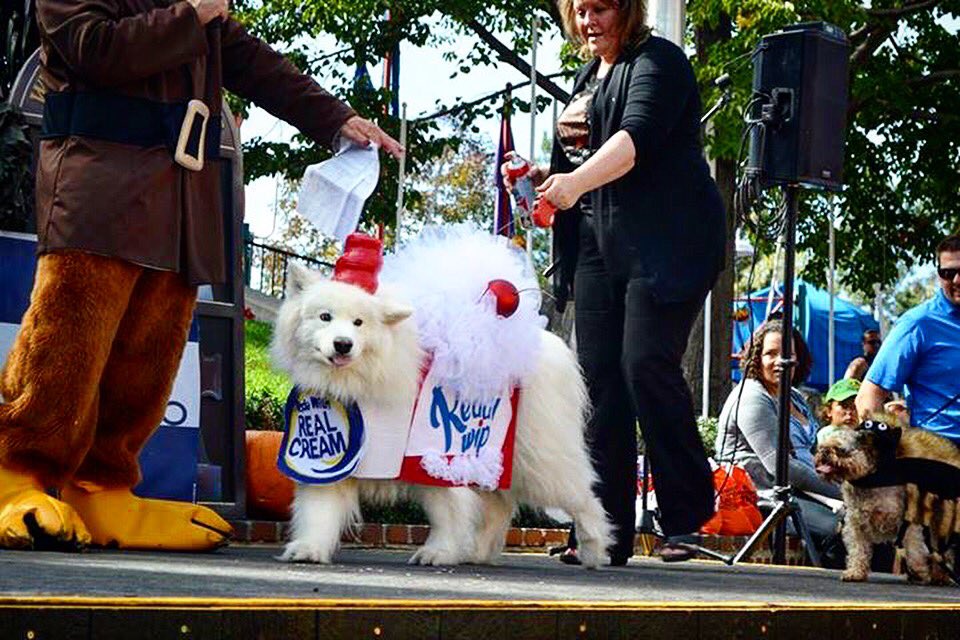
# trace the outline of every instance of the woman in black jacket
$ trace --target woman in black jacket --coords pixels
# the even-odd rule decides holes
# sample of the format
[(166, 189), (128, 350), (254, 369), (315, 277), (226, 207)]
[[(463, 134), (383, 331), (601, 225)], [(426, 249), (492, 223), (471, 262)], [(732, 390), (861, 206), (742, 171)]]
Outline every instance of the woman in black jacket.
[[(540, 195), (560, 208), (554, 224), (555, 254), (561, 259), (554, 288), (560, 310), (573, 291), (578, 354), (585, 373), (594, 410), (588, 428), (603, 503), (618, 532), (609, 553), (613, 565), (625, 564), (633, 551), (636, 485), (637, 419), (650, 457), (663, 530), (669, 537), (694, 532), (715, 511), (711, 474), (694, 419), (692, 396), (682, 374), (681, 361), (693, 322), (724, 261), (725, 225), (723, 204), (703, 156), (699, 123), (701, 105), (694, 73), (681, 48), (649, 33), (643, 0), (558, 0), (566, 32), (589, 60), (578, 72), (570, 100), (557, 123), (550, 171), (534, 171)], [(577, 547), (572, 533), (569, 547)]]

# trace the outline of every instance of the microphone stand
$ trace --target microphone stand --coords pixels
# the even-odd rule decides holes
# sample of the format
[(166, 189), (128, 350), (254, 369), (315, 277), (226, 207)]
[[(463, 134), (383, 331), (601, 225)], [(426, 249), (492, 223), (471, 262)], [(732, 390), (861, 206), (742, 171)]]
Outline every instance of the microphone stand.
[(729, 74), (724, 73), (714, 80), (712, 84), (721, 90), (721, 95), (713, 106), (701, 117), (700, 122), (701, 126), (705, 125), (716, 113), (729, 104), (732, 97), (731, 91), (732, 87), (732, 80)]
[[(786, 522), (789, 517), (803, 542), (805, 550), (813, 566), (821, 567), (821, 561), (788, 478), (790, 443), (790, 429), (791, 393), (795, 361), (792, 349), (796, 236), (799, 196), (799, 184), (785, 184), (786, 215), (784, 229), (783, 334), (780, 362), (781, 367), (778, 406), (778, 440), (774, 487), (775, 506), (757, 530), (734, 555), (725, 555), (694, 544), (683, 544), (689, 549), (731, 565), (745, 561), (773, 533), (773, 563), (783, 565), (786, 560)], [(729, 101), (730, 78), (725, 73), (713, 83), (724, 91), (717, 103), (701, 119), (702, 125)], [(650, 519), (643, 501), (644, 510), (641, 516), (641, 533), (649, 533), (647, 525)], [(647, 470), (645, 464), (643, 482), (644, 490), (647, 482)]]

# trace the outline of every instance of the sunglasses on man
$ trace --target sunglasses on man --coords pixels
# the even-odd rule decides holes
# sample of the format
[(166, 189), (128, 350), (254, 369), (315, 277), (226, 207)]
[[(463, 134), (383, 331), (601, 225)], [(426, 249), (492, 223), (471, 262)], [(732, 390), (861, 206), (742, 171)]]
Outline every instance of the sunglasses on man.
[(939, 267), (937, 270), (939, 277), (947, 281), (951, 281), (955, 279), (960, 272), (960, 268), (952, 267), (954, 268)]

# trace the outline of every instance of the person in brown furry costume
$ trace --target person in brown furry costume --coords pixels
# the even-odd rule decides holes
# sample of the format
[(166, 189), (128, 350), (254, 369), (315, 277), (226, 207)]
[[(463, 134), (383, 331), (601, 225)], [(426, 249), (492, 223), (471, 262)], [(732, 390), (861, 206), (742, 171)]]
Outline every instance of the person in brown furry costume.
[[(31, 299), (0, 381), (0, 548), (75, 548), (89, 543), (135, 549), (204, 550), (224, 544), (231, 527), (212, 510), (194, 504), (138, 498), (130, 490), (139, 482), (138, 453), (161, 420), (187, 338), (198, 284), (224, 282), (226, 275), (218, 162), (203, 162), (218, 153), (223, 88), (253, 101), (328, 147), (338, 135), (364, 146), (372, 141), (397, 157), (404, 152), (398, 143), (315, 83), (229, 16), (227, 0), (36, 0), (42, 53), (39, 85), (44, 92), (45, 112), (37, 166), (36, 203), (39, 257)], [(210, 114), (190, 154), (180, 148), (200, 129), (190, 113)]]
[(847, 566), (841, 577), (845, 581), (866, 581), (869, 572), (874, 543), (894, 542), (902, 549), (910, 579), (926, 584), (945, 584), (950, 580), (955, 560), (955, 549), (960, 531), (960, 514), (957, 509), (960, 490), (960, 450), (951, 442), (924, 429), (895, 427), (892, 419), (888, 421), (867, 419), (856, 430), (838, 429), (828, 434), (818, 448), (815, 460), (818, 473), (830, 481), (841, 481), (845, 513), (842, 533), (847, 552)]

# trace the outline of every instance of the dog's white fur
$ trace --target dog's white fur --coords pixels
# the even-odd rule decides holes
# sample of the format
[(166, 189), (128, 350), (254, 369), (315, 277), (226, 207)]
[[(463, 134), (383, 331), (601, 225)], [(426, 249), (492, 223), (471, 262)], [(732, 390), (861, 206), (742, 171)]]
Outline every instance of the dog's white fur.
[[(491, 563), (498, 561), (516, 503), (561, 508), (572, 516), (577, 527), (580, 560), (588, 567), (599, 566), (611, 538), (611, 527), (591, 487), (596, 479), (583, 439), (588, 397), (575, 356), (559, 338), (543, 330), (538, 364), (520, 392), (511, 490), (490, 492), (410, 485), (396, 481), (350, 479), (330, 485), (297, 485), (290, 538), (281, 559), (330, 563), (342, 533), (360, 520), (359, 500), (388, 503), (405, 496), (421, 503), (431, 523), (431, 532), (426, 542), (411, 559), (412, 563), (439, 565), (466, 562)], [(294, 383), (317, 394), (328, 394), (342, 401), (403, 403), (412, 408), (417, 390), (422, 353), (410, 309), (391, 299), (388, 291), (371, 295), (352, 285), (330, 281), (293, 263), (289, 272), (287, 297), (279, 312), (273, 348), (275, 364), (289, 373)], [(334, 340), (346, 338), (352, 342), (349, 362), (335, 361)]]

